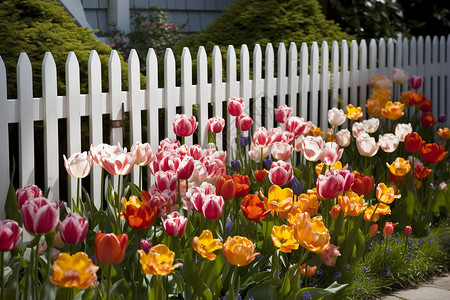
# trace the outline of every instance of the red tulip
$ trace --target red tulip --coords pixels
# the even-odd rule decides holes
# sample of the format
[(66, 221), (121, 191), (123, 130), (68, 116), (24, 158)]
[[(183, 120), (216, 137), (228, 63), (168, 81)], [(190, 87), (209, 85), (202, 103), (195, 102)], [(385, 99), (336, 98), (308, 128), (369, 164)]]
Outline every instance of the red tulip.
[(284, 185), (288, 183), (292, 180), (294, 176), (292, 167), (289, 163), (282, 161), (276, 161), (278, 162), (273, 162), (271, 168), (269, 172), (269, 180), (270, 180), (272, 184), (280, 186)]
[(99, 230), (96, 236), (94, 245), (96, 258), (101, 264), (108, 265), (114, 265), (118, 264), (123, 261), (126, 250), (128, 240), (128, 236), (124, 233), (117, 237), (114, 233), (104, 234)]
[(225, 120), (221, 117), (216, 116), (211, 118), (208, 121), (208, 130), (213, 133), (220, 133), (223, 129), (225, 125)]
[(244, 199), (243, 199), (240, 206), (244, 216), (248, 219), (252, 221), (258, 221), (263, 219), (272, 211), (266, 209), (263, 201), (260, 200), (257, 194), (252, 194), (245, 196)]
[(235, 196), (236, 192), (236, 188), (235, 183), (232, 178), (231, 176), (227, 175), (226, 176), (222, 176), (217, 179), (216, 186), (216, 193), (218, 196), (222, 196), (224, 200), (229, 200), (233, 198)]
[(373, 225), (369, 227), (369, 233), (371, 237), (372, 237), (378, 234), (378, 224), (373, 224)]
[(168, 235), (173, 236), (179, 236), (183, 235), (184, 231), (185, 231), (188, 219), (185, 217), (181, 215), (176, 211), (168, 215), (167, 214), (166, 220), (162, 218), (162, 222), (164, 229)]
[(420, 110), (424, 112), (430, 112), (432, 109), (432, 101), (430, 100), (426, 100), (428, 101), (424, 101), (420, 106)]
[(431, 127), (438, 122), (434, 119), (434, 115), (431, 113), (427, 112), (427, 113), (422, 114), (421, 118), (421, 122), (424, 127)]
[(244, 99), (240, 98), (231, 98), (228, 100), (227, 107), (229, 114), (236, 117), (241, 115), (243, 111), (244, 105)]
[(65, 219), (60, 223), (59, 227), (59, 231), (62, 241), (67, 244), (79, 244), (84, 240), (87, 233), (88, 227), (88, 222), (86, 218), (79, 215), (75, 213), (69, 213)]
[(268, 171), (264, 169), (263, 170), (259, 170), (255, 171), (254, 176), (256, 181), (260, 182), (264, 181), (264, 178), (265, 180), (267, 173), (268, 175)]
[(51, 231), (57, 225), (59, 218), (59, 206), (58, 202), (49, 200), (43, 197), (29, 199), (21, 206), (21, 213), (23, 224), (27, 231), (33, 234), (45, 234)]
[(189, 117), (183, 114), (179, 115), (177, 114), (175, 118), (175, 120), (173, 124), (173, 130), (176, 135), (184, 137), (191, 136), (195, 131), (198, 125), (198, 121), (197, 123), (196, 120), (195, 116), (189, 116)]
[(407, 226), (406, 225), (405, 230), (404, 232), (406, 237), (408, 237), (412, 235), (412, 228), (411, 226)]
[(185, 156), (178, 167), (177, 172), (177, 177), (180, 179), (189, 179), (191, 176), (194, 170), (194, 159), (190, 156)]
[(221, 196), (213, 195), (206, 195), (202, 204), (202, 214), (205, 218), (210, 219), (218, 219), (222, 214), (223, 209), (224, 205), (224, 201), (222, 197)]
[(249, 192), (249, 178), (247, 175), (243, 176), (238, 174), (234, 174), (232, 177), (234, 184), (236, 188), (236, 192), (235, 196), (238, 197), (245, 197)]
[(358, 173), (357, 172), (354, 176), (354, 182), (352, 186), (352, 190), (359, 195), (365, 195), (369, 194), (372, 190), (375, 182), (374, 177), (370, 177), (370, 176)]
[(404, 141), (406, 150), (411, 153), (415, 153), (421, 150), (425, 143), (425, 141), (423, 141), (420, 135), (416, 132), (412, 132), (412, 133), (406, 135)]
[(423, 78), (424, 77), (418, 76), (411, 76), (409, 80), (410, 87), (413, 89), (418, 89), (422, 86)]
[(387, 237), (391, 236), (393, 234), (394, 230), (394, 229), (398, 223), (386, 222), (384, 227), (383, 230), (383, 234)]
[(427, 144), (420, 150), (423, 160), (428, 163), (437, 163), (441, 162), (448, 153), (448, 151), (443, 152), (445, 151), (444, 146), (439, 146), (435, 143), (431, 144)]
[(0, 252), (10, 251), (14, 249), (17, 245), (20, 239), (20, 236), (22, 232), (22, 230), (19, 226), (17, 222), (12, 220), (7, 220), (1, 221), (0, 219)]
[(43, 194), (41, 190), (35, 185), (28, 185), (20, 189), (19, 188), (16, 192), (17, 202), (19, 209), (21, 208), (22, 204), (24, 204), (28, 199), (33, 198), (38, 198), (43, 196)]
[(176, 191), (177, 181), (178, 178), (175, 172), (171, 171), (159, 171), (155, 173), (155, 185), (159, 191), (163, 191), (167, 190)]
[(253, 120), (251, 117), (244, 114), (242, 114), (236, 117), (236, 119), (235, 124), (237, 129), (238, 129), (241, 131), (248, 131), (251, 127), (253, 124)]

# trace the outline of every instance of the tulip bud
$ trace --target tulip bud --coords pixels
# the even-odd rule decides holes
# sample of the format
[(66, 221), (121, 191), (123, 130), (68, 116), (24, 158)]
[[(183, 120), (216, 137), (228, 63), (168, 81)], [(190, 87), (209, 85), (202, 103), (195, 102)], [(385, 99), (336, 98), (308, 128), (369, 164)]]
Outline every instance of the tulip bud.
[(231, 166), (235, 171), (239, 171), (240, 170), (242, 165), (241, 164), (240, 160), (232, 160), (231, 162)]
[(88, 228), (88, 222), (86, 218), (79, 215), (75, 213), (69, 213), (64, 221), (60, 222), (59, 231), (62, 241), (67, 244), (78, 244), (82, 242), (85, 238)]
[(351, 135), (348, 129), (342, 129), (336, 133), (336, 140), (337, 144), (341, 147), (346, 147), (350, 145), (351, 141)]
[(146, 253), (148, 253), (148, 252), (152, 246), (151, 244), (152, 243), (148, 241), (143, 239), (143, 240), (140, 241), (140, 246), (142, 250)]
[(97, 259), (101, 264), (110, 265), (115, 265), (120, 263), (123, 261), (128, 241), (128, 236), (124, 233), (118, 236), (113, 233), (105, 234), (99, 230), (96, 236), (94, 245), (95, 251), (95, 255)]
[(412, 232), (412, 228), (411, 226), (407, 226), (406, 225), (405, 230), (404, 232), (406, 237), (407, 237), (411, 236)]
[(224, 203), (222, 196), (212, 195), (206, 195), (203, 202), (202, 209), (202, 214), (205, 218), (210, 219), (218, 219), (222, 214)]
[(269, 178), (272, 184), (280, 186), (284, 185), (290, 182), (293, 178), (294, 177), (293, 172), (292, 166), (288, 163), (283, 161), (272, 162), (272, 166), (269, 172)]
[(44, 239), (44, 241), (38, 244), (38, 252), (39, 256), (41, 256), (45, 254), (45, 250), (46, 252), (48, 245), (47, 247), (47, 243)]
[(27, 231), (33, 234), (45, 234), (50, 232), (57, 225), (59, 218), (59, 206), (58, 202), (47, 199), (43, 197), (38, 197), (40, 198), (29, 199), (22, 205), (21, 209), (21, 213), (23, 224)]
[(330, 212), (331, 217), (335, 220), (337, 220), (338, 217), (341, 211), (341, 208), (338, 204), (333, 206)]
[(176, 135), (184, 137), (191, 136), (195, 131), (197, 129), (198, 123), (196, 120), (195, 116), (187, 116), (183, 114), (179, 115), (177, 114), (175, 118), (175, 120), (173, 124), (173, 130)]
[(395, 226), (399, 223), (386, 222), (384, 228), (383, 227), (383, 232), (384, 236), (388, 237), (392, 235), (394, 231)]
[(0, 252), (3, 252), (10, 251), (16, 247), (20, 239), (20, 236), (22, 232), (22, 230), (19, 226), (17, 222), (12, 220), (7, 220), (1, 221), (0, 219)]
[(237, 98), (233, 97), (235, 98), (230, 98), (227, 103), (227, 107), (229, 114), (236, 117), (242, 114), (244, 106), (244, 99), (240, 98)]
[(413, 89), (419, 89), (422, 85), (423, 81), (423, 77), (419, 76), (411, 76), (409, 80), (410, 86)]
[(186, 228), (187, 222), (187, 218), (181, 215), (176, 211), (166, 216), (168, 217), (164, 220), (162, 217), (162, 223), (165, 230), (168, 235), (175, 236), (182, 236)]
[(28, 185), (23, 188), (16, 191), (17, 202), (19, 209), (21, 208), (22, 204), (23, 204), (30, 198), (38, 198), (43, 196), (41, 189), (35, 185)]
[(210, 132), (215, 133), (220, 133), (223, 129), (225, 125), (225, 120), (221, 117), (216, 116), (211, 118), (208, 121), (208, 128)]
[(442, 123), (446, 122), (446, 115), (444, 114), (439, 114), (438, 119), (438, 121)]
[(244, 114), (240, 114), (242, 115), (236, 117), (236, 121), (235, 122), (236, 128), (240, 130), (241, 131), (248, 131), (251, 127), (253, 124), (253, 120), (251, 117)]
[(314, 275), (316, 271), (317, 267), (318, 266), (307, 266), (305, 262), (300, 268), (302, 276), (305, 276), (305, 273), (307, 277), (310, 277)]
[(93, 163), (93, 159), (90, 152), (86, 152), (80, 153), (74, 153), (67, 159), (65, 155), (63, 155), (64, 161), (64, 165), (69, 175), (75, 178), (83, 178), (87, 176), (90, 172), (92, 168)]
[(334, 108), (333, 108), (328, 111), (328, 122), (333, 126), (339, 126), (343, 124), (346, 120), (347, 119), (342, 109)]
[(194, 160), (193, 158), (189, 156), (185, 156), (181, 162), (177, 170), (177, 175), (179, 179), (189, 179), (191, 176), (194, 170)]
[(233, 198), (235, 196), (236, 192), (236, 188), (235, 184), (233, 180), (230, 176), (222, 176), (217, 179), (216, 186), (216, 194), (223, 197), (223, 200), (229, 200)]
[(375, 224), (369, 227), (369, 233), (371, 237), (372, 237), (378, 234), (378, 224)]

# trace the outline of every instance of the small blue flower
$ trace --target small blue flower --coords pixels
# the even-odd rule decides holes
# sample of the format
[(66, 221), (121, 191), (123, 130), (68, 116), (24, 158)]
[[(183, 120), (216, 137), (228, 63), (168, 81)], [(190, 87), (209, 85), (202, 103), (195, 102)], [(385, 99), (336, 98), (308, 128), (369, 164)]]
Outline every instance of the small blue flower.
[[(248, 136), (241, 136), (240, 139), (240, 143), (242, 147), (243, 147), (247, 146), (250, 142), (250, 137)], [(237, 138), (235, 138), (235, 142), (237, 143)]]
[(427, 235), (431, 234), (430, 233), (430, 228), (427, 228)]
[(351, 171), (349, 172), (352, 173), (353, 171), (353, 170), (348, 164), (347, 166), (347, 170)]
[(366, 272), (367, 270), (367, 268), (365, 266), (363, 269), (363, 272)]
[(294, 175), (294, 177), (290, 182), (289, 184), (294, 194), (298, 196), (303, 193), (303, 181), (301, 182), (299, 182), (297, 178)]
[(231, 231), (233, 226), (233, 222), (232, 221), (228, 216), (227, 220), (226, 229), (226, 233), (228, 236)]
[(231, 166), (235, 171), (239, 171), (240, 170), (242, 165), (240, 161), (241, 160), (232, 160), (231, 162)]
[(306, 291), (302, 293), (301, 297), (303, 297), (300, 299), (305, 300), (311, 300), (312, 298), (312, 296), (308, 293), (310, 292)]
[(348, 264), (347, 264), (344, 271), (347, 272), (349, 272), (350, 265)]
[(386, 266), (386, 276), (390, 276), (390, 271), (387, 265)]
[(262, 162), (264, 163), (264, 167), (266, 170), (270, 170), (270, 169), (272, 165), (272, 160), (270, 159), (266, 159)]
[(335, 280), (337, 280), (343, 275), (339, 272), (337, 272), (334, 277), (335, 277)]
[(432, 244), (433, 243), (432, 239), (429, 239), (429, 243)]
[(392, 252), (391, 251), (391, 249), (390, 248), (386, 248), (386, 253)]
[(321, 269), (320, 268), (316, 270), (316, 274), (319, 275), (321, 275), (323, 273)]

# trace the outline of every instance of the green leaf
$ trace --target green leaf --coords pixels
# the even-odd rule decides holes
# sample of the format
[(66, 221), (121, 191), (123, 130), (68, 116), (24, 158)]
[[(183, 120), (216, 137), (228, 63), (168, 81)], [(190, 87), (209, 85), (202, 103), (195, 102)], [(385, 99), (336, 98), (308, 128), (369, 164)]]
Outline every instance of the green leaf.
[[(18, 211), (19, 211), (17, 203), (16, 191), (13, 185), (14, 170), (14, 166), (13, 168), (13, 172), (10, 179), (10, 184), (7, 193), (4, 208), (6, 220), (7, 219), (13, 220), (17, 222), (21, 225), (21, 222)], [(13, 162), (13, 167), (14, 165), (14, 160)]]
[(271, 284), (270, 282), (264, 282), (253, 287), (249, 290), (246, 296), (246, 300), (252, 297), (255, 299), (261, 299), (274, 300), (278, 299), (277, 295), (276, 290)]

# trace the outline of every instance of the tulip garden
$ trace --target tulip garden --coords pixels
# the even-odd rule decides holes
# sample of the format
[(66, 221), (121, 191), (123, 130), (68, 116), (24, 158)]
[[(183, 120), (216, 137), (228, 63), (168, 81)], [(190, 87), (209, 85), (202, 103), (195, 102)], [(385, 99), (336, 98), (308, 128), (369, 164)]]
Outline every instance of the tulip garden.
[[(77, 197), (66, 202), (47, 198), (45, 191), (32, 184), (16, 190), (11, 184), (5, 207), (7, 220), (0, 221), (1, 299), (363, 299), (417, 282), (449, 267), (449, 231), (446, 226), (450, 195), (447, 186), (450, 179), (446, 141), (450, 138), (450, 130), (441, 125), (447, 120), (445, 115), (434, 116), (430, 111), (433, 103), (419, 92), (423, 78), (396, 69), (391, 77), (376, 76), (370, 81), (373, 91), (366, 103), (367, 114), (352, 105), (328, 111), (329, 128), (320, 128), (298, 116), (292, 116), (292, 109), (284, 104), (275, 110), (276, 128), (254, 128), (252, 119), (243, 113), (245, 102), (242, 98), (229, 98), (227, 108), (237, 132), (235, 153), (227, 153), (215, 146), (215, 135), (224, 129), (225, 120), (218, 116), (209, 119), (210, 142), (205, 149), (198, 145), (186, 146), (183, 138), (194, 134), (198, 125), (194, 116), (177, 115), (172, 127), (179, 140), (164, 139), (157, 149), (151, 149), (148, 143), (135, 143), (129, 151), (119, 145), (92, 145), (89, 151), (64, 156), (65, 166), (69, 175), (77, 179)], [(94, 163), (102, 168), (101, 195), (89, 195), (80, 180), (89, 175)], [(149, 167), (154, 184), (143, 190), (142, 170)], [(129, 175), (133, 168), (139, 168), (139, 179), (132, 183)], [(31, 237), (29, 243), (19, 242), (26, 230)], [(410, 90), (400, 94), (400, 85), (409, 82)], [(94, 197), (100, 197), (101, 207), (94, 206)]]

